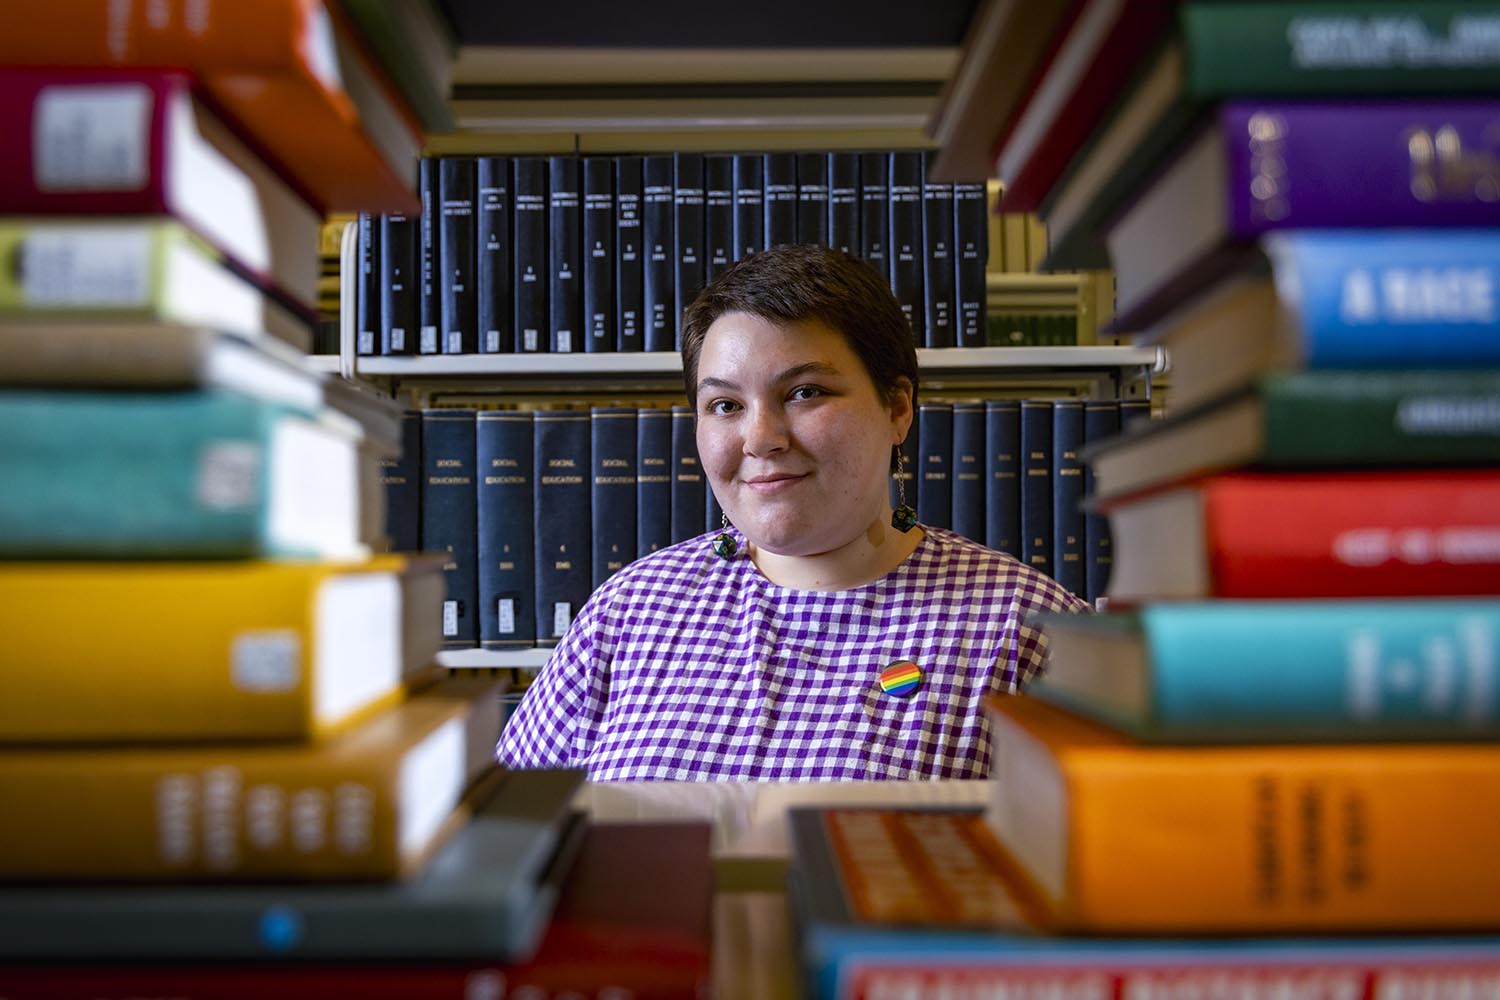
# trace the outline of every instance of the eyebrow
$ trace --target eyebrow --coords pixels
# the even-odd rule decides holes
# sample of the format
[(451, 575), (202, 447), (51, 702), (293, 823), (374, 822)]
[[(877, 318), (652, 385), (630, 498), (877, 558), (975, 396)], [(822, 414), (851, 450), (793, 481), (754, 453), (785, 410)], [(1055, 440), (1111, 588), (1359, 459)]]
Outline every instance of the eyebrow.
[[(782, 371), (773, 377), (772, 382), (779, 383), (789, 381), (807, 375), (821, 375), (834, 377), (840, 374), (837, 368), (825, 362), (812, 361), (792, 366)], [(708, 377), (700, 380), (697, 387), (700, 392), (707, 388), (715, 388), (733, 390), (740, 388), (738, 383), (718, 378)]]

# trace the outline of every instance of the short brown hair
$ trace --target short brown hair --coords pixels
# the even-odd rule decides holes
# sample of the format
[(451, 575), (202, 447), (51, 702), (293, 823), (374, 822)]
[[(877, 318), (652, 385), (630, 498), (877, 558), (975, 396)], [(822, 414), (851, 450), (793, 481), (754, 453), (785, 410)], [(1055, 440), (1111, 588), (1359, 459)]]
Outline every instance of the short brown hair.
[(687, 398), (695, 405), (698, 362), (706, 332), (715, 320), (730, 312), (744, 312), (774, 323), (789, 323), (816, 320), (844, 337), (865, 367), (882, 399), (892, 399), (904, 378), (910, 382), (914, 407), (919, 372), (911, 327), (889, 287), (886, 277), (864, 260), (838, 250), (806, 244), (792, 244), (753, 253), (726, 269), (701, 292), (684, 313), (682, 333), (682, 359)]

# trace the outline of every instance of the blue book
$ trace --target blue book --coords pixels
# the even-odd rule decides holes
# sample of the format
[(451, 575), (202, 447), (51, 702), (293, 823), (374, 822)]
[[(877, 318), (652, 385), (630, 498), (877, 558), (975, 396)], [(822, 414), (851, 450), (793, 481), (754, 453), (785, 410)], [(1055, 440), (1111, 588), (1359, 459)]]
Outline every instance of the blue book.
[(762, 184), (764, 211), (764, 248), (797, 242), (797, 171), (796, 154), (787, 152), (763, 153)]
[(582, 214), (583, 320), (585, 331), (585, 349), (590, 352), (611, 352), (617, 349), (615, 318), (616, 303), (614, 285), (615, 273), (615, 235), (614, 161), (607, 157), (588, 157), (583, 162), (583, 205)]
[(499, 353), (513, 351), (511, 284), (513, 275), (512, 246), (510, 159), (502, 156), (482, 156), (477, 159), (478, 208), (476, 221), (477, 237), (477, 323), (479, 334), (479, 348), (482, 353)]
[(953, 507), (953, 484), (952, 471), (954, 436), (953, 405), (946, 403), (919, 403), (918, 479), (917, 502), (918, 520), (923, 524), (945, 528), (951, 527)]
[(447, 553), (443, 569), (448, 592), (442, 609), (442, 631), (445, 648), (472, 648), (478, 643), (477, 570), (476, 419), (472, 409), (424, 409), (422, 420), (422, 545), (425, 550)]
[(439, 162), (439, 192), (440, 214), (439, 228), (441, 353), (450, 354), (476, 353), (478, 349), (476, 282), (476, 242), (475, 215), (477, 179), (474, 159), (467, 157), (444, 157)]
[(537, 645), (556, 646), (580, 610), (592, 589), (590, 475), (590, 413), (583, 410), (538, 411), (534, 415), (534, 506)]
[(1053, 574), (1052, 539), (1052, 402), (1047, 400), (1022, 400), (1020, 415), (1021, 470), (1020, 503), (1021, 558), (1027, 565), (1048, 575)]
[[(1113, 549), (1108, 516), (1097, 512), (1084, 512), (1084, 531), (1085, 590), (1082, 595), (1091, 603), (1104, 595), (1109, 583)], [(1118, 400), (1091, 400), (1084, 403), (1084, 442), (1085, 446), (1113, 437), (1119, 432), (1120, 412)], [(1084, 497), (1091, 497), (1094, 493), (1092, 463), (1084, 462)]]
[(924, 178), (922, 186), (922, 235), (923, 299), (925, 311), (925, 336), (920, 343), (929, 348), (953, 347), (957, 344), (956, 331), (954, 227), (954, 184), (924, 179), (933, 154), (924, 151), (921, 160)]
[(1403, 740), (1492, 740), (1500, 735), (1500, 686), (1494, 682), (1500, 650), (1500, 599), (1422, 599), (1182, 602), (1147, 606), (1138, 612), (1081, 616), (1075, 622), (1058, 615), (1039, 616), (1051, 644), (1051, 665), (1039, 694), (1145, 741), (1165, 743), (1368, 742)]
[(382, 281), (381, 256), (381, 241), (382, 219), (378, 214), (360, 213), (356, 220), (357, 247), (356, 252), (357, 272), (355, 286), (355, 313), (356, 353), (360, 355), (374, 355), (380, 353)]
[(1020, 425), (1021, 403), (1015, 400), (988, 400), (985, 405), (986, 471), (987, 488), (985, 542), (987, 547), (1021, 558), (1020, 511), (1020, 488), (1021, 454)]
[(861, 253), (860, 153), (852, 151), (840, 151), (828, 153), (829, 201), (828, 246), (858, 257)]
[(615, 243), (614, 248), (615, 270), (615, 325), (617, 332), (616, 349), (622, 352), (644, 351), (644, 294), (643, 279), (644, 257), (642, 241), (642, 161), (640, 156), (620, 156), (615, 158)]
[(796, 242), (827, 247), (829, 238), (829, 191), (827, 154), (822, 152), (795, 153), (797, 184), (797, 235)]
[(413, 217), (395, 213), (380, 215), (379, 263), (381, 270), (379, 289), (380, 302), (378, 311), (380, 324), (379, 350), (382, 355), (409, 355), (415, 353), (417, 312), (415, 275), (417, 222)]
[(549, 341), (552, 352), (567, 353), (583, 350), (583, 278), (581, 184), (580, 162), (576, 156), (552, 156), (548, 160), (549, 183), (548, 193), (549, 257)]
[(1083, 595), (1086, 590), (1084, 554), (1084, 517), (1081, 507), (1084, 491), (1084, 468), (1079, 456), (1084, 438), (1084, 416), (1082, 400), (1061, 399), (1054, 402), (1052, 408), (1052, 554), (1054, 579), (1072, 594)]
[(548, 160), (538, 157), (521, 157), (513, 160), (513, 190), (512, 209), (514, 278), (512, 282), (514, 350), (520, 354), (550, 351), (548, 336), (550, 321), (548, 301), (549, 290), (548, 207)]
[(954, 293), (956, 313), (956, 340), (959, 347), (983, 347), (987, 345), (987, 298), (988, 224), (986, 184), (980, 183), (955, 183), (953, 196), (954, 214)]
[(417, 243), (417, 306), (418, 354), (440, 354), (439, 329), (441, 323), (439, 237), (439, 160), (435, 158), (424, 158), (419, 161), (419, 196), (421, 212), (418, 222)]
[(673, 224), (675, 157), (666, 154), (643, 157), (642, 237), (644, 252), (644, 346), (646, 351), (657, 352), (676, 350), (677, 309), (675, 292), (676, 250)]
[(701, 153), (676, 153), (674, 157), (673, 231), (675, 248), (673, 255), (676, 304), (672, 318), (672, 346), (665, 349), (681, 349), (681, 314), (703, 288), (706, 278), (704, 193), (705, 189), (704, 158)]
[(672, 523), (673, 415), (671, 410), (663, 408), (640, 408), (637, 414), (637, 457), (638, 461), (636, 515), (637, 558), (643, 557), (672, 544)]
[(734, 171), (735, 159), (732, 155), (705, 155), (705, 236), (707, 281), (712, 281), (735, 260), (734, 211)]
[(534, 429), (532, 413), (521, 411), (479, 411), (476, 418), (477, 504), (477, 543), (480, 647), (487, 649), (527, 648), (535, 645), (535, 563), (533, 524)]
[(889, 204), (889, 273), (892, 290), (911, 326), (915, 345), (925, 346), (926, 316), (924, 298), (923, 202), (922, 197), (923, 184), (922, 155), (920, 151), (897, 151), (889, 154), (890, 162), (888, 178)]
[(984, 402), (953, 404), (952, 530), (984, 545), (987, 525), (986, 506), (986, 414)]
[(880, 273), (889, 275), (889, 157), (884, 152), (864, 152), (859, 154), (860, 188), (860, 255)]
[(672, 479), (670, 508), (671, 512), (671, 542), (676, 543), (702, 533), (704, 514), (706, 510), (706, 485), (699, 462), (695, 436), (695, 414), (692, 406), (674, 405), (671, 410)]
[(594, 407), (591, 411), (591, 452), (592, 584), (595, 588), (636, 557), (637, 447), (637, 416), (634, 407)]
[(748, 254), (765, 248), (764, 235), (765, 231), (764, 204), (762, 184), (763, 172), (763, 155), (756, 153), (735, 154), (733, 163), (734, 207), (734, 231), (733, 260), (739, 260)]
[(381, 460), (381, 482), (385, 490), (386, 513), (386, 536), (391, 552), (415, 552), (420, 550), (422, 462), (421, 457), (422, 415), (419, 410), (405, 410), (401, 419), (401, 452), (397, 457)]

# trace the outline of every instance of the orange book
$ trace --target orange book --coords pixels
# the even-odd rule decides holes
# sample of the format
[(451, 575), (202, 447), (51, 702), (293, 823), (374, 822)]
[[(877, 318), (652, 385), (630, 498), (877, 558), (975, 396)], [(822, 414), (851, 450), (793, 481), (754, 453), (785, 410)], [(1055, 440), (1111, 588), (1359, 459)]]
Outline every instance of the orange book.
[(291, 182), (321, 211), (417, 211), (413, 187), (421, 134), (408, 109), (394, 99), (388, 83), (321, 0), (166, 0), (108, 3), (91, 0), (56, 0), (45, 4), (0, 5), (0, 64), (20, 66), (134, 66), (181, 69), (193, 72), (207, 98)]
[(1492, 930), (1500, 925), (1500, 864), (1496, 860), (1494, 829), (1500, 826), (1500, 744), (1145, 746), (1030, 697), (1007, 696), (989, 699), (994, 752), (993, 799), (986, 818), (1030, 881), (1058, 930), (1108, 933), (1347, 932)]

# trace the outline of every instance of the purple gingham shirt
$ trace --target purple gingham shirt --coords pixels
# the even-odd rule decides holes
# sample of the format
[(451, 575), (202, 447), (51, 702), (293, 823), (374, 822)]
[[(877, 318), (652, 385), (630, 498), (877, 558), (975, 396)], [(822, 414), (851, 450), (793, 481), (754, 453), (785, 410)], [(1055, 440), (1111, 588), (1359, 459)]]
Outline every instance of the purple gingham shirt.
[[(1045, 639), (1022, 621), (1029, 612), (1085, 610), (1086, 604), (1020, 561), (942, 529), (925, 527), (926, 536), (903, 563), (880, 580), (848, 590), (824, 592), (788, 589), (767, 581), (746, 554), (742, 535), (737, 557), (724, 561), (710, 553), (711, 532), (630, 563), (594, 592), (505, 727), (496, 756), (514, 768), (578, 767), (595, 780), (839, 780), (985, 777), (991, 765), (990, 737), (980, 699), (988, 692), (1013, 692), (1044, 666)], [(917, 663), (923, 678), (915, 693), (902, 697), (883, 692), (878, 676), (887, 665), (905, 658)]]

